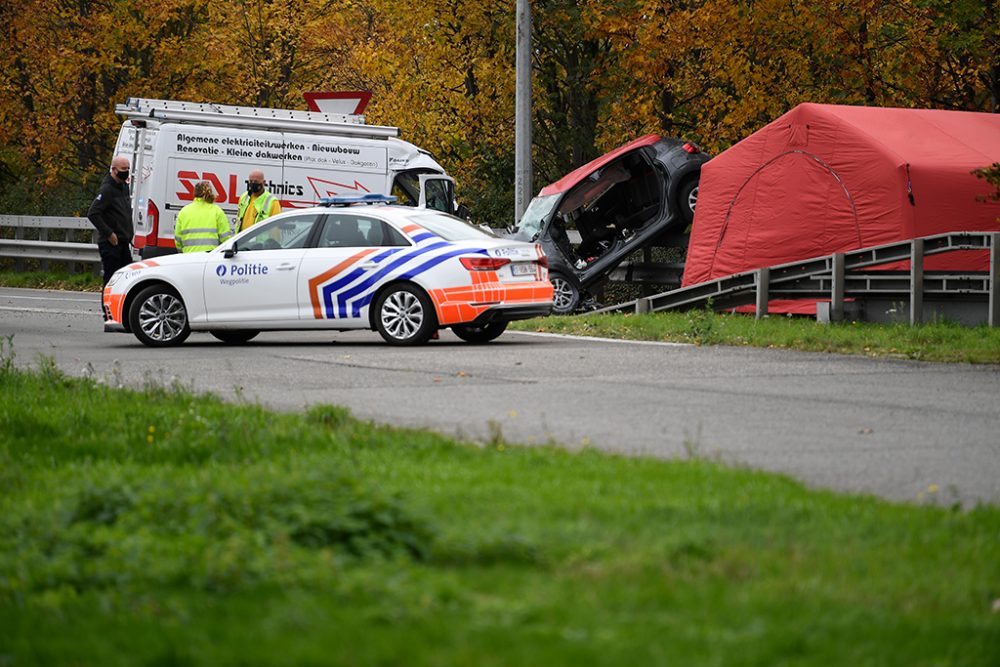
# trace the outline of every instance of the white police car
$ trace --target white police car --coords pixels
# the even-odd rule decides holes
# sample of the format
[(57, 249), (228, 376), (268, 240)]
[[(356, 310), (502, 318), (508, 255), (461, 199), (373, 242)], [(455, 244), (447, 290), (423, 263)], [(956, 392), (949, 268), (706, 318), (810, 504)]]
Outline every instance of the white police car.
[(509, 321), (549, 314), (554, 290), (548, 280), (546, 259), (540, 245), (501, 239), (450, 215), (424, 209), (386, 205), (360, 205), (392, 199), (379, 195), (326, 199), (320, 207), (286, 212), (253, 226), (209, 252), (171, 255), (131, 264), (115, 273), (103, 292), (105, 331), (130, 332), (148, 346), (180, 345), (192, 331), (206, 331), (225, 343), (245, 343), (264, 330), (376, 329), (389, 344), (410, 345), (426, 343), (440, 328), (449, 327), (463, 340), (477, 343), (490, 341), (503, 333)]

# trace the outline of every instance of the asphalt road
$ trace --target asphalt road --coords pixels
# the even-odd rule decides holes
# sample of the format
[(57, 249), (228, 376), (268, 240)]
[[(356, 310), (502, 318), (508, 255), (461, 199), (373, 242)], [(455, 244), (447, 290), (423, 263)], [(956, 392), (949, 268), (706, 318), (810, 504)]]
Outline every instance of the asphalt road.
[(499, 430), (507, 441), (533, 444), (553, 442), (572, 448), (591, 446), (610, 451), (675, 458), (704, 455), (734, 464), (787, 473), (815, 487), (874, 494), (896, 500), (950, 503), (1000, 502), (1000, 368), (851, 357), (760, 349), (618, 342), (509, 332), (488, 346), (469, 346), (445, 331), (440, 339), (416, 350), (388, 347), (376, 333), (265, 333), (245, 347), (227, 347), (206, 334), (193, 334), (182, 347), (163, 350), (146, 349), (132, 335), (103, 333), (97, 294), (0, 289), (0, 336), (13, 335), (17, 363), (35, 363), (38, 354), (50, 355), (68, 375), (92, 373), (111, 382), (180, 381), (196, 390), (211, 391), (233, 400), (255, 401), (282, 410), (298, 410), (321, 402), (348, 406), (357, 417), (393, 424), (428, 427), (449, 434), (483, 440)]

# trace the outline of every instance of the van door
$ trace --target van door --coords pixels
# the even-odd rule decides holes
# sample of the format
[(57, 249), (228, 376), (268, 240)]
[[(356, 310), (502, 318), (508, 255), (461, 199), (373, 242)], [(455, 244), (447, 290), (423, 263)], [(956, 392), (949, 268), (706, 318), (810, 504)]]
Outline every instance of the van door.
[(454, 180), (450, 177), (436, 174), (421, 174), (419, 178), (420, 193), (418, 206), (451, 214), (455, 214)]

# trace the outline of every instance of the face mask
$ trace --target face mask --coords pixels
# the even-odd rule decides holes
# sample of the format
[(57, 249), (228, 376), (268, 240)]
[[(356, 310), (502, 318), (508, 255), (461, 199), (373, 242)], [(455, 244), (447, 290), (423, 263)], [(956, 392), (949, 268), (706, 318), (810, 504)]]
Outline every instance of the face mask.
[(118, 172), (117, 170), (117, 178), (121, 181), (123, 182), (127, 180), (129, 176), (129, 172), (128, 170), (124, 170), (124, 171), (119, 170)]
[(259, 193), (263, 191), (263, 184), (259, 183), (249, 183), (249, 193), (254, 194)]

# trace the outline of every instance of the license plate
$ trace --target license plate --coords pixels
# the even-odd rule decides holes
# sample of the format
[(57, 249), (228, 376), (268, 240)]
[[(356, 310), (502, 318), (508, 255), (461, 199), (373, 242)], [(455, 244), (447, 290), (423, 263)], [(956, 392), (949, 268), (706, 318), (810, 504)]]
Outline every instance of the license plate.
[(536, 270), (534, 263), (513, 263), (511, 266), (512, 275), (517, 276), (534, 275)]

